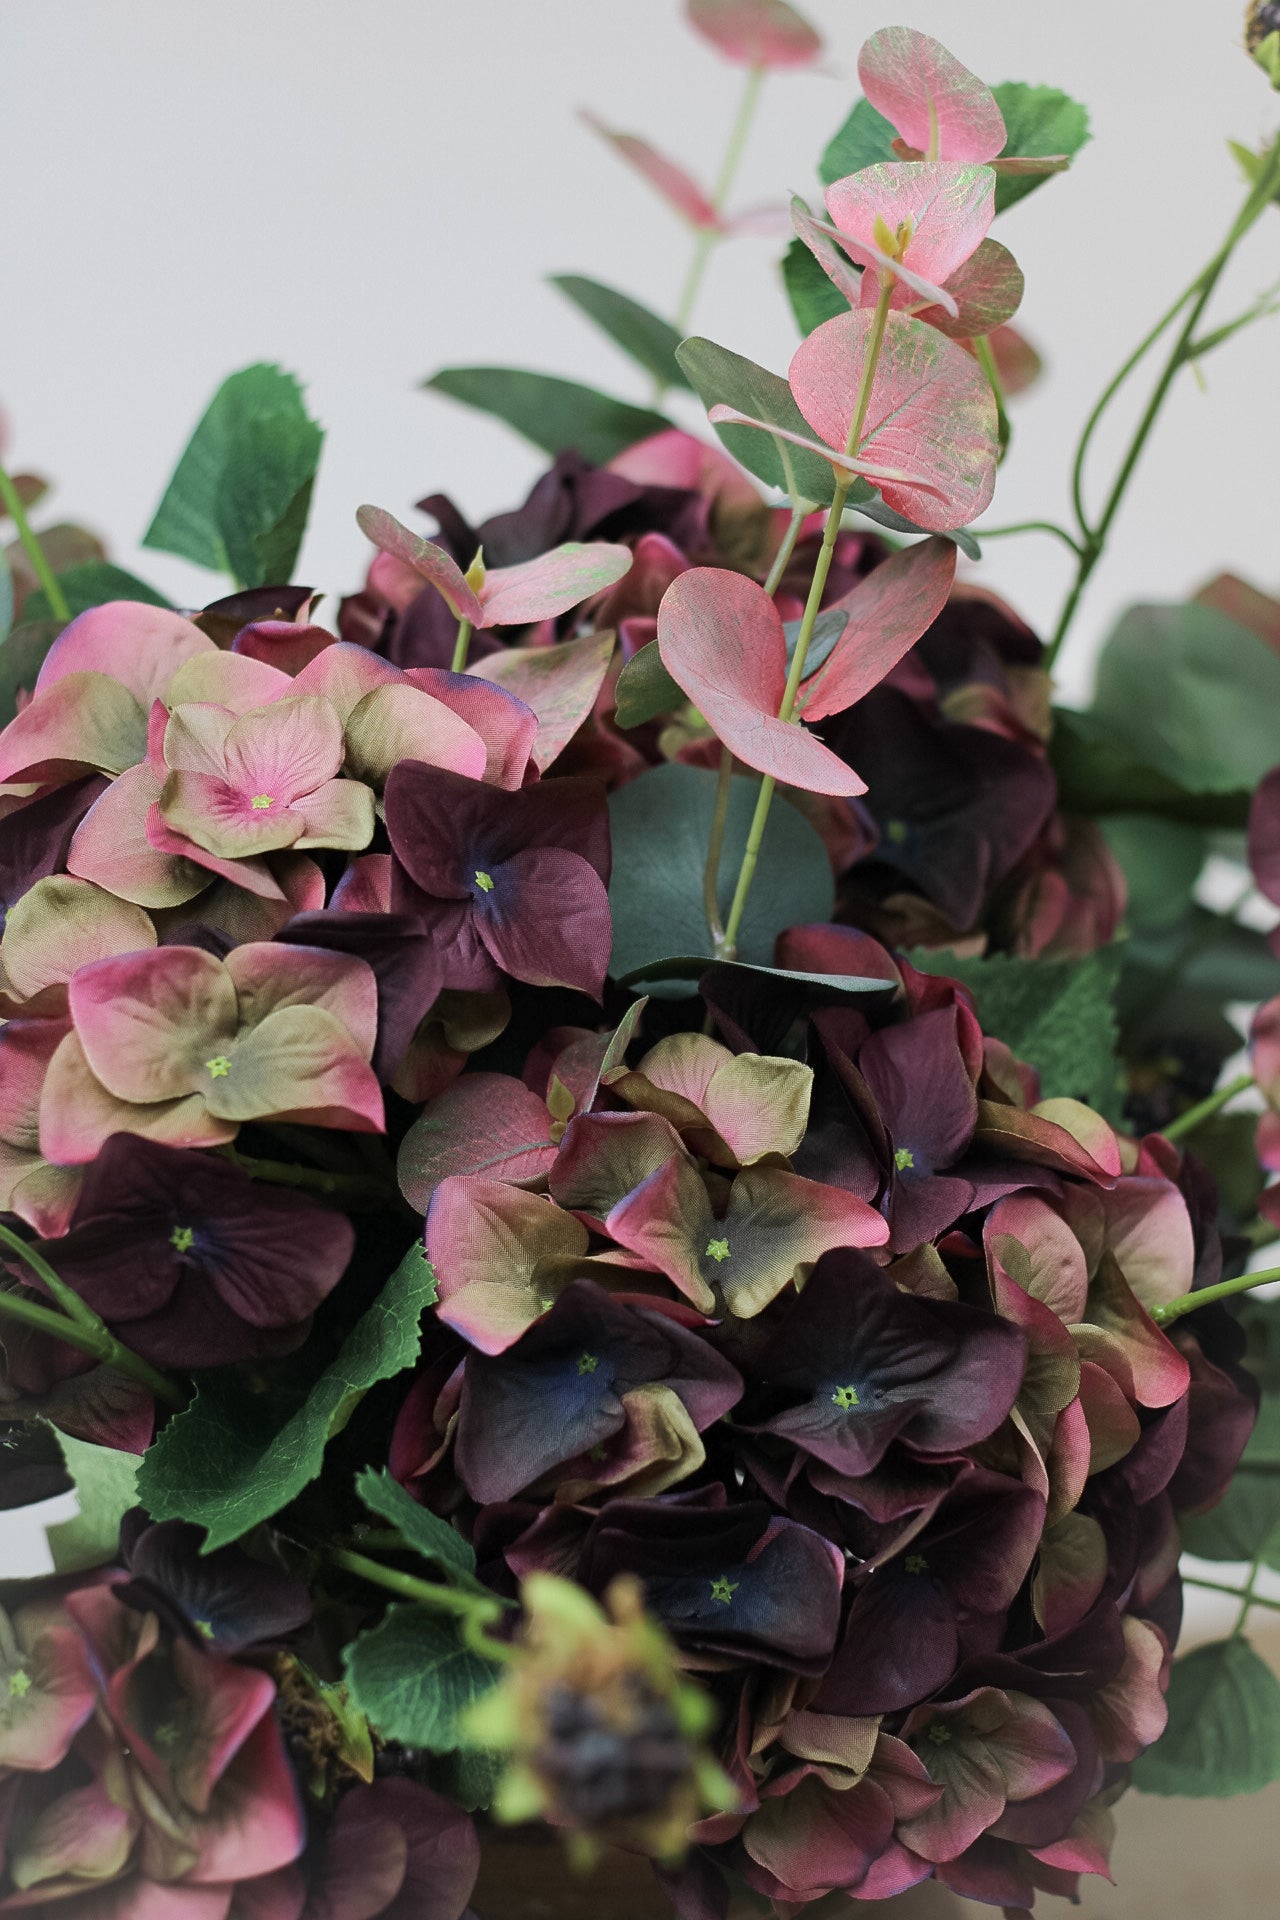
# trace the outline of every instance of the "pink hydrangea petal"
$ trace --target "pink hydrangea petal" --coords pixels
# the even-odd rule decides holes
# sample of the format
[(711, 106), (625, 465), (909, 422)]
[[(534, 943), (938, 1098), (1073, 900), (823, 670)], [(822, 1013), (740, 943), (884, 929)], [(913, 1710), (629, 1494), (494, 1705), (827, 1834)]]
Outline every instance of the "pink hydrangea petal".
[(457, 619), (467, 619), (474, 627), (484, 624), (480, 601), (458, 565), (444, 549), (414, 534), (383, 509), (363, 505), (355, 515), (360, 528), (375, 546), (413, 569), (423, 581), (435, 587)]
[(625, 546), (604, 542), (567, 542), (534, 559), (509, 567), (489, 570), (478, 593), (483, 612), (479, 626), (520, 625), (556, 617), (616, 583), (632, 568), (632, 551)]
[(363, 913), (390, 913), (391, 859), (390, 854), (364, 854), (352, 862), (335, 888), (330, 905), (335, 909)]
[(0, 733), (0, 781), (57, 781), (77, 777), (85, 767), (115, 775), (143, 760), (146, 752), (146, 711), (126, 688), (106, 674), (76, 673), (60, 678), (32, 699)]
[(158, 805), (165, 827), (174, 835), (226, 863), (292, 846), (303, 830), (302, 821), (287, 805), (254, 808), (251, 796), (216, 776), (182, 772), (172, 774), (162, 789)]
[(580, 117), (653, 186), (672, 208), (697, 229), (710, 232), (723, 231), (724, 221), (701, 188), (684, 169), (637, 136), (613, 130), (591, 113), (584, 111)]
[(1055, 1208), (1034, 1194), (1022, 1192), (999, 1201), (988, 1216), (984, 1231), (984, 1241), (1012, 1278), (1028, 1295), (1046, 1305), (1066, 1326), (1083, 1320), (1088, 1291), (1088, 1274), (1084, 1252), (1076, 1235)]
[(237, 947), (223, 963), (236, 991), (240, 1027), (254, 1027), (280, 1008), (291, 1006), (319, 1006), (341, 1023), (366, 1060), (372, 1057), (376, 1041), (378, 1009), (376, 978), (370, 965), (357, 957), (321, 948), (260, 942)]
[(237, 714), (244, 714), (275, 699), (293, 694), (297, 690), (294, 679), (279, 669), (249, 656), (215, 650), (192, 658), (179, 668), (170, 683), (165, 697), (170, 709), (189, 703), (225, 707)]
[(61, 632), (46, 656), (36, 680), (36, 694), (72, 673), (93, 672), (114, 678), (127, 688), (145, 711), (155, 699), (162, 698), (175, 672), (190, 658), (217, 652), (214, 643), (191, 622), (173, 611), (142, 603), (115, 601), (102, 604), (79, 615)]
[(891, 26), (872, 35), (863, 46), (858, 61), (859, 77), (868, 99), (910, 145), (924, 153), (954, 161), (982, 163), (999, 155), (1007, 139), (1002, 114), (989, 88), (938, 41), (909, 27)]
[(176, 857), (223, 878), (266, 900), (275, 901), (286, 897), (263, 859), (257, 856), (240, 858), (227, 857), (205, 847), (168, 824), (158, 803), (148, 809), (145, 825), (146, 839), (156, 852)]
[(7, 910), (0, 956), (5, 974), (17, 994), (27, 998), (53, 983), (68, 981), (80, 966), (108, 956), (155, 945), (157, 936), (151, 920), (140, 908), (115, 898), (105, 889), (69, 875), (50, 875), (36, 882)]
[(480, 736), (487, 748), (483, 779), (488, 783), (513, 792), (532, 777), (531, 758), (539, 724), (537, 715), (512, 691), (477, 676), (475, 672), (456, 674), (446, 669), (408, 669), (405, 676), (409, 683), (446, 705)]
[(812, 64), (823, 48), (820, 36), (787, 0), (686, 0), (686, 13), (691, 25), (730, 59), (749, 66), (767, 68), (786, 68)]
[(51, 1162), (69, 1168), (91, 1162), (112, 1133), (133, 1132), (171, 1146), (202, 1147), (221, 1145), (233, 1140), (238, 1127), (210, 1115), (200, 1094), (146, 1104), (131, 1103), (113, 1096), (93, 1074), (77, 1034), (68, 1034), (53, 1056), (41, 1097), (40, 1134), (42, 1151)]
[[(172, 710), (161, 727), (156, 716), (165, 712), (159, 704), (152, 711), (151, 735), (160, 732), (161, 762), (166, 771), (198, 774), (222, 779), (226, 778), (226, 742), (237, 721), (237, 714), (232, 708), (205, 702), (186, 702)], [(154, 762), (153, 740), (149, 740), (148, 759)]]
[(590, 1240), (585, 1226), (544, 1197), (527, 1193), (502, 1181), (476, 1176), (455, 1176), (442, 1181), (432, 1197), (426, 1220), (425, 1245), (439, 1284), (439, 1318), (458, 1329), (479, 1350), (490, 1354), (504, 1351), (547, 1309), (546, 1286), (539, 1273), (550, 1264), (570, 1269), (583, 1260)]
[(263, 709), (253, 711), (239, 718), (226, 737), (224, 753), (227, 780), (246, 794), (266, 794), (283, 807), (335, 777), (341, 767), (344, 753), (342, 724), (328, 699), (306, 694), (280, 699)]
[(331, 703), (344, 725), (359, 702), (369, 693), (381, 686), (403, 684), (407, 676), (391, 663), (370, 652), (368, 648), (350, 643), (339, 643), (320, 654), (297, 675), (293, 683), (294, 693), (321, 695)]
[(382, 1095), (375, 1075), (344, 1026), (328, 1012), (315, 1006), (288, 1005), (273, 1012), (226, 1047), (229, 1069), (204, 1090), (210, 1110), (220, 1119), (240, 1121), (274, 1116), (311, 1124), (380, 1132), (385, 1127)]
[[(994, 489), (997, 449), (995, 402), (985, 376), (963, 349), (918, 321), (891, 312), (872, 386), (858, 458), (866, 464), (928, 474), (928, 487), (885, 481), (880, 488), (886, 503), (932, 531), (948, 531), (976, 517), (989, 503)], [(790, 363), (789, 380), (800, 411), (830, 448), (844, 448), (852, 422), (854, 401), (874, 317), (864, 309), (823, 322), (801, 345)]]
[(66, 860), (69, 873), (94, 883), (122, 900), (153, 910), (179, 906), (196, 897), (209, 885), (209, 873), (186, 858), (155, 848), (147, 836), (147, 820), (160, 795), (160, 784), (145, 761), (121, 774), (94, 803), (75, 832)]
[(531, 758), (540, 772), (545, 771), (558, 757), (590, 713), (607, 673), (615, 645), (614, 634), (606, 632), (548, 647), (501, 650), (476, 663), (472, 673), (504, 688), (523, 702), (537, 717), (538, 727)]
[(392, 767), (405, 758), (419, 760), (477, 779), (484, 778), (487, 762), (487, 746), (477, 731), (443, 702), (407, 682), (379, 686), (362, 697), (346, 721), (346, 747), (348, 771), (380, 788)]
[(97, 1882), (109, 1882), (124, 1871), (140, 1824), (138, 1813), (115, 1804), (100, 1780), (61, 1795), (45, 1806), (32, 1823), (17, 1835), (7, 1864), (14, 1886), (22, 1891), (64, 1878), (91, 1887)]
[(333, 848), (357, 852), (367, 846), (373, 838), (376, 826), (375, 796), (371, 788), (356, 780), (341, 778), (328, 781), (314, 792), (299, 799), (291, 810), (302, 822), (303, 831), (294, 844), (299, 848)]
[(284, 1867), (300, 1856), (306, 1840), (306, 1822), (295, 1777), (285, 1751), (281, 1730), (271, 1715), (260, 1720), (213, 1792), (209, 1810), (196, 1826), (197, 1861), (185, 1878), (198, 1889), (205, 1884), (232, 1883)]
[(288, 620), (260, 620), (246, 625), (236, 636), (232, 646), (232, 652), (262, 661), (292, 675), (298, 673), (321, 652), (336, 643), (336, 635), (319, 626)]
[(1194, 1234), (1185, 1198), (1172, 1181), (1127, 1176), (1102, 1198), (1108, 1246), (1135, 1295), (1148, 1310), (1192, 1290), (1195, 1262)]
[(103, 959), (79, 970), (68, 988), (70, 1011), (89, 1065), (101, 1083), (118, 1098), (140, 1103), (167, 1100), (204, 1090), (210, 1079), (204, 1061), (223, 1052), (237, 1030), (236, 990), (223, 964), (199, 948), (171, 947)]
[(731, 457), (721, 448), (675, 427), (660, 431), (626, 449), (609, 462), (608, 470), (641, 485), (671, 486), (693, 490), (709, 501), (753, 511), (758, 509), (759, 495), (754, 483), (746, 478)]
[(935, 538), (916, 544), (883, 562), (833, 605), (831, 610), (847, 614), (847, 625), (827, 659), (802, 686), (799, 707), (806, 720), (815, 721), (851, 707), (883, 679), (932, 624), (946, 603), (955, 575), (956, 553), (954, 543)]
[(716, 1309), (716, 1294), (702, 1274), (703, 1250), (719, 1232), (704, 1185), (691, 1158), (682, 1153), (670, 1157), (612, 1208), (603, 1224), (609, 1237), (663, 1276), (701, 1312), (710, 1313)]
[(675, 579), (663, 599), (658, 616), (658, 643), (663, 665), (730, 751), (747, 765), (784, 783), (810, 791), (848, 796), (866, 792), (865, 783), (823, 743), (792, 722), (777, 718), (786, 680), (785, 638), (781, 619), (771, 598), (754, 581), (723, 569), (694, 568)]
[(455, 1174), (486, 1174), (512, 1183), (541, 1178), (556, 1158), (556, 1148), (549, 1138), (550, 1116), (544, 1101), (513, 1077), (483, 1071), (470, 1074), (432, 1100), (406, 1136), (399, 1155), (397, 1174), (404, 1197), (416, 1211), (425, 1215), (433, 1193), (443, 1179)]

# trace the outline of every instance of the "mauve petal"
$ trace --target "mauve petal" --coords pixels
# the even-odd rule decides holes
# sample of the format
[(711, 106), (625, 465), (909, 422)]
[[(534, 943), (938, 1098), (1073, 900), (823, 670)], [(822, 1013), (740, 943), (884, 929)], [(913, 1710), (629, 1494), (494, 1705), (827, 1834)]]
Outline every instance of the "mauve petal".
[(156, 909), (182, 905), (210, 886), (209, 872), (189, 859), (154, 847), (147, 835), (147, 818), (160, 797), (160, 784), (146, 762), (123, 772), (92, 805), (74, 833), (65, 861), (69, 872), (141, 907)]
[(612, 922), (606, 886), (593, 866), (579, 854), (562, 848), (529, 847), (511, 854), (492, 875), (493, 886), (473, 908), (473, 919), (480, 938), (501, 969), (515, 978), (536, 986), (567, 986), (600, 999), (612, 948)]
[(382, 1096), (375, 1075), (344, 1025), (319, 1006), (284, 1005), (245, 1031), (225, 1049), (231, 1065), (203, 1091), (211, 1112), (229, 1122), (272, 1116), (365, 1132), (382, 1132), (385, 1124)]
[(400, 669), (363, 646), (342, 642), (324, 650), (298, 674), (292, 683), (294, 694), (321, 695), (333, 706), (344, 726), (361, 700), (373, 690), (386, 685), (403, 684), (405, 678)]
[(444, 767), (475, 780), (485, 778), (488, 751), (481, 735), (445, 703), (410, 683), (379, 686), (361, 698), (346, 722), (347, 766), (353, 775), (380, 787), (393, 767), (403, 760), (413, 760)]
[(57, 1797), (39, 1813), (31, 1824), (13, 1836), (16, 1843), (8, 1853), (9, 1876), (18, 1890), (42, 1890), (41, 1883), (63, 1880), (74, 1885), (78, 1879), (87, 1889), (113, 1880), (125, 1870), (140, 1823), (137, 1813), (115, 1803), (102, 1783), (96, 1780)]
[(473, 673), (455, 673), (445, 668), (408, 668), (405, 676), (409, 683), (439, 700), (476, 732), (485, 743), (487, 757), (481, 776), (488, 784), (515, 791), (524, 784), (539, 726), (538, 717), (515, 693)]
[(226, 740), (237, 722), (236, 712), (229, 707), (206, 703), (187, 703), (168, 712), (162, 702), (157, 701), (150, 715), (148, 759), (159, 776), (164, 767), (170, 771), (202, 774), (221, 779), (227, 776), (225, 752)]
[(230, 858), (217, 854), (169, 826), (156, 803), (148, 810), (146, 818), (146, 837), (152, 847), (162, 853), (183, 857), (189, 862), (267, 900), (281, 900), (285, 897), (265, 861), (259, 857)]
[(950, 161), (985, 162), (1002, 153), (1007, 137), (1002, 115), (991, 90), (936, 39), (908, 27), (892, 26), (874, 33), (864, 44), (858, 59), (859, 78), (869, 102), (894, 125), (906, 144), (926, 153), (936, 139), (938, 156)]
[(75, 673), (58, 680), (42, 694), (38, 692), (0, 733), (0, 782), (76, 779), (89, 767), (114, 776), (143, 759), (146, 749), (146, 711), (120, 682), (100, 673)]
[(68, 987), (70, 1011), (89, 1066), (107, 1090), (122, 1099), (137, 1102), (163, 1101), (204, 1090), (211, 1083), (207, 1058), (223, 1053), (237, 1030), (237, 1007), (233, 980), (218, 960), (194, 947), (173, 947), (107, 958), (80, 969)]
[(425, 1248), (436, 1274), (439, 1293), (438, 1316), (486, 1354), (504, 1351), (547, 1309), (538, 1274), (545, 1263), (573, 1263), (585, 1256), (590, 1236), (578, 1220), (543, 1197), (525, 1192), (502, 1181), (476, 1176), (449, 1176), (436, 1187), (427, 1211)]
[(142, 603), (115, 601), (101, 604), (78, 616), (64, 629), (46, 655), (35, 684), (37, 693), (73, 673), (94, 672), (114, 677), (132, 693), (144, 710), (163, 695), (174, 673), (189, 657), (216, 652), (214, 644), (190, 621), (172, 611)]
[(356, 520), (367, 538), (381, 550), (399, 560), (436, 588), (456, 618), (468, 620), (473, 626), (483, 626), (484, 620), (480, 602), (458, 565), (444, 549), (415, 535), (384, 510), (371, 506), (362, 506), (357, 511)]
[(270, 1714), (259, 1722), (214, 1790), (208, 1815), (197, 1825), (198, 1860), (188, 1877), (195, 1885), (227, 1883), (269, 1872), (293, 1862), (302, 1852), (306, 1838), (306, 1822), (295, 1777), (285, 1752), (281, 1731)]
[(238, 718), (226, 737), (224, 752), (227, 780), (246, 794), (265, 792), (283, 807), (335, 777), (343, 762), (343, 727), (332, 704), (320, 696), (297, 694)]
[(236, 635), (231, 647), (234, 653), (265, 662), (291, 674), (297, 674), (321, 652), (336, 644), (335, 636), (325, 628), (308, 624), (300, 625), (294, 620), (265, 619), (248, 623)]

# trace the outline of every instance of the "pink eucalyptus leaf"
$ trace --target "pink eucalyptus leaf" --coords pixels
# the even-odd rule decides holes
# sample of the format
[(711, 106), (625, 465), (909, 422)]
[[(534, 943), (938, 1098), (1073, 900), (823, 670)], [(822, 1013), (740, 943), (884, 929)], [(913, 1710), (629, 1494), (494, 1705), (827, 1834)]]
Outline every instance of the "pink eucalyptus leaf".
[(512, 1183), (534, 1180), (545, 1174), (557, 1155), (550, 1137), (551, 1117), (544, 1103), (518, 1080), (499, 1073), (471, 1072), (428, 1104), (406, 1134), (398, 1159), (398, 1177), (404, 1197), (415, 1210), (425, 1215), (431, 1196), (442, 1179), (454, 1174), (483, 1174)]
[(146, 711), (127, 688), (106, 674), (79, 672), (60, 677), (45, 692), (35, 694), (26, 707), (0, 732), (0, 782), (29, 781), (61, 781), (78, 777), (87, 767), (115, 775), (142, 760), (146, 752)]
[(744, 209), (726, 218), (724, 231), (728, 237), (784, 238), (788, 230), (788, 210), (780, 203), (766, 203)]
[(724, 220), (703, 191), (685, 170), (662, 154), (641, 137), (613, 130), (588, 111), (582, 111), (581, 118), (655, 188), (671, 207), (695, 228), (712, 233), (724, 231)]
[(1003, 326), (1020, 305), (1024, 289), (1024, 277), (1013, 255), (999, 243), (987, 238), (948, 281), (946, 291), (957, 309), (954, 315), (944, 307), (928, 307), (916, 310), (916, 316), (953, 339), (963, 340), (984, 336)]
[(686, 0), (686, 14), (690, 24), (731, 60), (755, 68), (787, 68), (812, 64), (822, 50), (822, 39), (807, 21), (785, 0)]
[(805, 719), (815, 721), (853, 706), (891, 671), (944, 609), (954, 577), (957, 553), (953, 542), (934, 538), (908, 548), (876, 567), (847, 594), (833, 604), (832, 610), (848, 614), (847, 624), (830, 655), (801, 687), (799, 709)]
[(165, 696), (166, 704), (172, 709), (187, 703), (227, 707), (239, 716), (281, 697), (291, 696), (300, 690), (292, 676), (265, 662), (249, 656), (217, 650), (188, 659), (173, 676)]
[(69, 984), (69, 1008), (90, 1067), (102, 1084), (119, 1099), (143, 1103), (175, 1099), (205, 1088), (211, 1083), (206, 1058), (225, 1054), (236, 1033), (238, 1014), (234, 983), (222, 963), (199, 948), (169, 946), (101, 960), (81, 969)]
[(796, 196), (791, 201), (791, 221), (795, 233), (804, 243), (827, 277), (853, 308), (861, 305), (862, 275), (849, 261), (837, 245), (834, 230), (813, 215), (803, 200)]
[(613, 656), (616, 636), (607, 631), (549, 647), (500, 650), (478, 662), (472, 670), (474, 675), (491, 681), (517, 697), (537, 716), (538, 730), (532, 753), (533, 764), (543, 773), (558, 757), (591, 712)]
[(794, 722), (777, 718), (786, 682), (786, 644), (782, 621), (771, 598), (754, 582), (739, 574), (716, 568), (694, 568), (679, 577), (666, 592), (658, 614), (658, 643), (663, 665), (729, 749), (747, 765), (786, 784), (813, 792), (850, 796), (866, 792), (865, 783), (828, 748)]
[(826, 461), (839, 474), (854, 478), (866, 478), (884, 490), (885, 485), (922, 490), (936, 494), (942, 499), (942, 489), (934, 484), (923, 472), (915, 472), (899, 467), (886, 467), (862, 457), (853, 457), (820, 440), (777, 425), (723, 404), (715, 404), (708, 411), (708, 419), (712, 425), (728, 424), (751, 427), (800, 447)]
[(402, 759), (415, 759), (481, 780), (485, 775), (487, 759), (486, 743), (477, 732), (446, 705), (409, 683), (382, 685), (364, 696), (353, 709), (346, 723), (346, 761), (348, 772), (380, 789), (392, 767)]
[(632, 554), (629, 548), (609, 542), (567, 542), (536, 558), (514, 566), (488, 570), (478, 595), (483, 611), (477, 626), (522, 625), (556, 617), (619, 581), (632, 567)]
[[(857, 458), (873, 479), (875, 465), (927, 474), (927, 483), (883, 481), (879, 489), (888, 505), (931, 531), (949, 531), (975, 518), (989, 503), (994, 489), (998, 446), (996, 404), (986, 377), (963, 349), (919, 321), (890, 312), (871, 390)], [(874, 316), (864, 308), (823, 322), (801, 345), (790, 364), (789, 379), (799, 409), (830, 449), (846, 447)]]
[(410, 568), (439, 592), (456, 617), (480, 626), (483, 620), (479, 600), (458, 565), (444, 549), (414, 534), (385, 510), (371, 506), (361, 506), (355, 515), (360, 528), (375, 546)]
[(96, 801), (75, 831), (67, 857), (68, 872), (98, 885), (120, 899), (153, 910), (181, 906), (197, 896), (211, 883), (208, 872), (188, 859), (153, 847), (147, 835), (147, 820), (160, 795), (160, 784), (145, 762), (122, 773)]
[(857, 71), (867, 98), (909, 144), (934, 159), (982, 163), (997, 157), (1007, 138), (1002, 114), (989, 88), (936, 40), (909, 27), (891, 26), (872, 35), (860, 51)]
[[(942, 287), (979, 247), (995, 215), (995, 177), (990, 168), (926, 162), (888, 162), (872, 165), (829, 186), (825, 195), (828, 212), (850, 257), (866, 266), (888, 266), (910, 284), (910, 276)], [(885, 258), (880, 233), (905, 234), (900, 261)]]
[(35, 695), (72, 673), (97, 672), (119, 681), (146, 711), (154, 699), (161, 698), (175, 673), (190, 657), (216, 652), (214, 644), (192, 622), (165, 608), (127, 601), (111, 601), (93, 608), (75, 618), (60, 634), (45, 657), (36, 680)]

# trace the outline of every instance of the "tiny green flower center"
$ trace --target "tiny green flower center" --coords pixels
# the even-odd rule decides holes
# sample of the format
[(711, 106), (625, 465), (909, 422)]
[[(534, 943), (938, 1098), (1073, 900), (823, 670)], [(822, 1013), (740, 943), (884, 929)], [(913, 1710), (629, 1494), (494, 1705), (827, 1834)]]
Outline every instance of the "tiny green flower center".
[(194, 1624), (198, 1632), (204, 1639), (211, 1641), (216, 1637), (212, 1624), (206, 1620), (197, 1620)]
[(32, 1684), (30, 1676), (24, 1668), (19, 1667), (8, 1676), (8, 1692), (11, 1698), (21, 1699), (29, 1692)]
[(225, 1056), (219, 1055), (210, 1058), (203, 1064), (213, 1080), (225, 1077), (229, 1074), (231, 1066), (231, 1060)]
[(268, 810), (274, 805), (274, 797), (263, 792), (252, 796), (250, 804), (253, 810)]
[(952, 1737), (951, 1730), (945, 1723), (938, 1721), (930, 1725), (927, 1736), (931, 1743), (937, 1746), (941, 1746), (949, 1743)]
[(908, 836), (908, 829), (906, 823), (899, 819), (891, 819), (886, 824), (884, 829), (885, 837), (891, 844), (900, 845), (905, 842)]
[(721, 1604), (727, 1605), (731, 1604), (733, 1595), (741, 1583), (732, 1582), (725, 1576), (719, 1576), (710, 1582), (712, 1600)]
[(174, 1722), (166, 1722), (156, 1729), (155, 1742), (158, 1747), (166, 1750), (171, 1749), (179, 1743), (180, 1737), (180, 1730)]
[(915, 1164), (913, 1154), (909, 1148), (901, 1147), (895, 1151), (894, 1158), (895, 1166), (898, 1171), (903, 1171), (913, 1169)]
[(577, 1362), (577, 1372), (580, 1377), (592, 1374), (596, 1371), (599, 1363), (598, 1356), (588, 1352), (583, 1352)]
[(922, 1574), (928, 1570), (928, 1561), (922, 1554), (916, 1553), (908, 1556), (905, 1561), (905, 1567), (908, 1572), (915, 1575)]
[(711, 1239), (705, 1251), (707, 1256), (715, 1260), (718, 1265), (730, 1257), (730, 1247), (727, 1238)]
[(474, 877), (476, 883), (484, 893), (490, 893), (494, 887), (494, 881), (488, 872), (481, 870), (476, 870)]
[(834, 1404), (843, 1411), (859, 1406), (859, 1398), (856, 1388), (850, 1384), (836, 1388), (831, 1397)]
[(175, 1227), (172, 1231), (170, 1237), (170, 1244), (181, 1253), (185, 1253), (192, 1247), (194, 1240), (194, 1230), (190, 1227)]

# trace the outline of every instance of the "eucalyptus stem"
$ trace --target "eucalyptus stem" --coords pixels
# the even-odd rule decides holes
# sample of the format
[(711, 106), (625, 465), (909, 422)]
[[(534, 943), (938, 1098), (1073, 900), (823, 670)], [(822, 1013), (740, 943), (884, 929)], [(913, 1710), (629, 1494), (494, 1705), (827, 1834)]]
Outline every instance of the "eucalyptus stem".
[(157, 1399), (175, 1408), (185, 1406), (185, 1398), (175, 1382), (122, 1344), (100, 1323), (97, 1329), (71, 1319), (37, 1302), (0, 1288), (0, 1319), (7, 1318), (60, 1341), (145, 1386)]
[(1151, 1318), (1161, 1327), (1166, 1327), (1185, 1315), (1205, 1306), (1280, 1280), (1280, 1267), (1253, 1272), (1249, 1272), (1175, 1298), (1167, 1303), (1157, 1304), (1149, 1310)]
[[(1183, 1573), (1182, 1578), (1184, 1584), (1230, 1596), (1243, 1601), (1247, 1598), (1249, 1607), (1260, 1607), (1280, 1612), (1280, 1600), (1272, 1599), (1226, 1583)], [(1244, 1617), (1233, 1631), (1233, 1638)]]
[(398, 1197), (398, 1190), (388, 1181), (371, 1174), (348, 1173), (295, 1165), (291, 1163), (245, 1155), (231, 1146), (222, 1146), (213, 1150), (253, 1178), (271, 1184), (301, 1188), (330, 1196), (390, 1200)]
[[(1106, 390), (1087, 421), (1077, 453), (1073, 475), (1073, 497), (1085, 544), (1045, 660), (1051, 669), (1070, 628), (1086, 584), (1102, 556), (1113, 523), (1174, 379), (1197, 351), (1196, 334), (1202, 316), (1239, 241), (1262, 214), (1280, 184), (1280, 139), (1278, 135), (1223, 243), (1203, 271), (1141, 343)], [(1102, 412), (1131, 370), (1185, 307), (1185, 318), (1119, 466), (1098, 521), (1091, 526), (1084, 511), (1082, 477), (1084, 453)]]
[(980, 335), (974, 337), (973, 344), (975, 354), (989, 383), (996, 406), (999, 449), (999, 458), (1003, 460), (1009, 445), (1011, 430), (1005, 403), (1005, 395), (989, 336)]
[(105, 1325), (98, 1314), (63, 1280), (37, 1251), (9, 1228), (0, 1223), (0, 1245), (6, 1246), (30, 1267), (65, 1314), (79, 1325), (101, 1332)]
[[(833, 468), (834, 491), (778, 715), (784, 722), (793, 718), (796, 699), (832, 561), (852, 476), (841, 477)], [(733, 959), (776, 785), (774, 777), (766, 774), (762, 779), (724, 935), (724, 957)], [(852, 457), (860, 444), (886, 330), (894, 284), (891, 275), (883, 274), (846, 444), (847, 453)]]
[(1257, 1581), (1262, 1568), (1262, 1551), (1268, 1540), (1264, 1540), (1251, 1564), (1244, 1588), (1240, 1594), (1241, 1604), (1239, 1612), (1231, 1633), (1231, 1638), (1237, 1638), (1242, 1634), (1246, 1625), (1249, 1613), (1257, 1598), (1255, 1591)]
[(1083, 547), (1067, 529), (1052, 521), (1033, 519), (994, 527), (981, 526), (975, 530), (983, 540), (1031, 532), (1043, 532), (1051, 535), (1063, 543), (1079, 557), (1083, 552)]
[(459, 621), (450, 670), (456, 673), (465, 672), (474, 625), (464, 618)]
[(0, 499), (14, 524), (20, 541), (30, 561), (54, 618), (64, 624), (71, 619), (70, 609), (60, 585), (39, 542), (30, 525), (23, 502), (13, 481), (4, 466), (0, 463)]
[(326, 1550), (326, 1558), (335, 1566), (411, 1602), (458, 1619), (467, 1645), (485, 1658), (507, 1662), (512, 1658), (512, 1649), (504, 1642), (491, 1639), (484, 1630), (501, 1618), (509, 1605), (496, 1595), (488, 1596), (466, 1592), (389, 1567), (361, 1553), (337, 1547)]
[(1184, 1138), (1217, 1113), (1232, 1099), (1255, 1084), (1252, 1073), (1244, 1072), (1178, 1116), (1161, 1131), (1167, 1140), (1176, 1141)]

